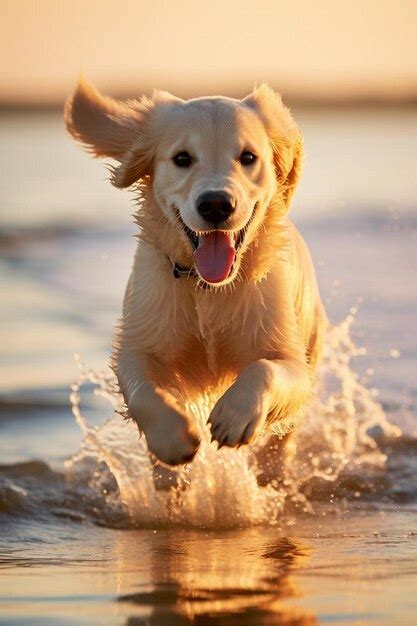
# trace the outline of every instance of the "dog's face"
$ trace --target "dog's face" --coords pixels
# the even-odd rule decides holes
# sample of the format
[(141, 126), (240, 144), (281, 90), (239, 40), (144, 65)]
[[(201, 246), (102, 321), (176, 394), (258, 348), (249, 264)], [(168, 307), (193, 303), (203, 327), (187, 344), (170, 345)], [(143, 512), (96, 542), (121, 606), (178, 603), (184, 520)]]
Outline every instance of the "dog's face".
[(260, 220), (276, 189), (276, 182), (272, 151), (265, 128), (255, 112), (247, 106), (230, 100), (217, 98), (197, 100), (173, 105), (162, 120), (163, 128), (155, 152), (153, 167), (153, 188), (155, 197), (166, 217), (185, 233), (194, 252), (199, 275), (207, 282), (219, 284), (232, 281), (239, 269), (239, 259), (250, 238), (250, 227), (255, 219)]
[(177, 231), (179, 240), (185, 238), (193, 254), (200, 277), (207, 283), (221, 285), (233, 281), (239, 271), (242, 256), (258, 232), (272, 198), (281, 192), (283, 206), (287, 206), (297, 179), (301, 154), (300, 135), (288, 111), (270, 88), (263, 86), (242, 101), (218, 97), (183, 101), (163, 92), (156, 92), (152, 98), (125, 104), (105, 98), (83, 83), (66, 106), (67, 125), (71, 133), (85, 144), (98, 156), (112, 156), (121, 163), (114, 173), (113, 183), (119, 187), (126, 187), (146, 177), (161, 212)]

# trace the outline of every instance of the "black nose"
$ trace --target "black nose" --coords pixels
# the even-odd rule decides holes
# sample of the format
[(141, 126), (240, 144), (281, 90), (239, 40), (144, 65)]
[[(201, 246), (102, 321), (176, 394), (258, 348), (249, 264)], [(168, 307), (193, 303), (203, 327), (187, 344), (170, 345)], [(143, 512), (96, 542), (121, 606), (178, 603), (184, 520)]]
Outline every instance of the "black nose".
[(197, 211), (204, 219), (215, 224), (226, 221), (234, 211), (234, 207), (232, 203), (232, 199), (227, 192), (220, 191), (208, 191), (200, 195), (197, 201)]

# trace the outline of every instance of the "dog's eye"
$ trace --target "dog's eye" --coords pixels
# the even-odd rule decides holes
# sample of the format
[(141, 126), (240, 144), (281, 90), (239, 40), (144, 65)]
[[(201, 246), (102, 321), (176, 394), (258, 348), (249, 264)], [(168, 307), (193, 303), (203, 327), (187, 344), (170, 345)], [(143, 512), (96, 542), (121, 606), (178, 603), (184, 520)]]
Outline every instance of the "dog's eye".
[(239, 159), (241, 164), (245, 166), (253, 164), (256, 161), (257, 157), (255, 154), (249, 151), (243, 151), (241, 154)]
[(192, 162), (192, 158), (188, 152), (184, 151), (177, 153), (173, 158), (173, 163), (174, 161), (175, 165), (179, 167), (186, 168), (190, 167), (190, 166)]

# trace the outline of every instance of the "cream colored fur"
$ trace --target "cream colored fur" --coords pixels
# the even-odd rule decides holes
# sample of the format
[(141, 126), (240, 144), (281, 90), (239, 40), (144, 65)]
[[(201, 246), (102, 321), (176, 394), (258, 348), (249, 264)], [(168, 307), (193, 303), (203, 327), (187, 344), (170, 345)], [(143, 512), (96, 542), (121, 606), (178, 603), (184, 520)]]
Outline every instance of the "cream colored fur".
[[(320, 356), (326, 319), (318, 292), (313, 265), (304, 240), (286, 216), (301, 171), (302, 137), (288, 110), (270, 87), (262, 85), (242, 101), (219, 97), (183, 101), (164, 92), (155, 92), (152, 97), (121, 103), (102, 96), (91, 86), (81, 81), (74, 95), (67, 100), (65, 115), (68, 130), (94, 155), (112, 157), (118, 164), (112, 168), (112, 183), (119, 188), (132, 186), (139, 191), (138, 226), (138, 245), (124, 303), (123, 316), (116, 335), (113, 363), (129, 414), (145, 434), (149, 449), (165, 464), (176, 465), (191, 460), (199, 447), (199, 435), (185, 405), (207, 395), (215, 401), (209, 422), (213, 437), (220, 445), (237, 446), (251, 442), (267, 428), (282, 436), (295, 426), (312, 393), (315, 369)], [(198, 233), (208, 228), (196, 210), (197, 195), (211, 189), (228, 191), (236, 199), (236, 209), (224, 229), (234, 232), (246, 227), (246, 235), (232, 273), (223, 283), (206, 288), (198, 277), (173, 278), (172, 263), (191, 268), (194, 262), (192, 248), (182, 225)], [(171, 157), (186, 149), (196, 160), (187, 170), (175, 166)], [(244, 169), (238, 160), (242, 150), (252, 150), (258, 157), (254, 165)]]

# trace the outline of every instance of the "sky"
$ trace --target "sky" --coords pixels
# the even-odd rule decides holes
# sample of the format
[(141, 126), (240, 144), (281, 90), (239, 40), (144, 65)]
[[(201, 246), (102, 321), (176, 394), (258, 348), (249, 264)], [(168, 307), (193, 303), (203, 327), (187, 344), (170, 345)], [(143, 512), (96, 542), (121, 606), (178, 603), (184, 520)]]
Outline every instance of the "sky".
[(147, 0), (0, 0), (0, 103), (59, 103), (73, 86), (80, 72), (104, 91), (114, 94), (137, 95), (154, 87), (167, 89), (179, 95), (211, 93), (242, 94), (256, 82), (266, 80), (279, 90), (300, 98), (399, 98), (417, 97), (417, 0), (251, 0)]

